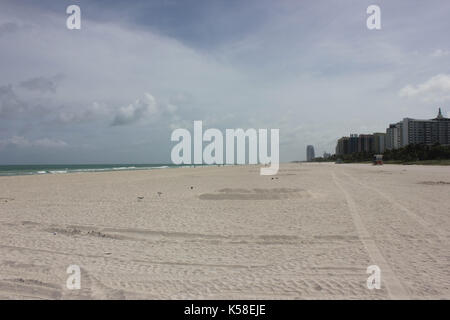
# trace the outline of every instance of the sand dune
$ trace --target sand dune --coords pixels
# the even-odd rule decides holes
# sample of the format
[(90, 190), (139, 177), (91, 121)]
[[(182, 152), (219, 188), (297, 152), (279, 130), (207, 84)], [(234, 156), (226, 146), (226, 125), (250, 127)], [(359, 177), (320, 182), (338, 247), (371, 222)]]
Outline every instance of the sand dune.
[[(5, 299), (450, 299), (450, 167), (427, 166), (304, 164), (284, 164), (276, 177), (260, 176), (257, 166), (190, 168), (141, 171), (61, 174), (32, 176), (0, 177), (0, 298)], [(67, 267), (73, 263), (81, 267), (81, 290), (66, 289)], [(376, 264), (381, 268), (381, 289), (369, 290), (366, 285), (368, 266)]]

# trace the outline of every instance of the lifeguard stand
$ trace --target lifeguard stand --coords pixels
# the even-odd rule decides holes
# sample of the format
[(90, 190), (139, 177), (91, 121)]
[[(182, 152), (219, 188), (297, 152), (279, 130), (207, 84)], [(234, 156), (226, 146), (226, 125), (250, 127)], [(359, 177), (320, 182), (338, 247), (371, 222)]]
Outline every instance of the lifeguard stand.
[(374, 156), (373, 161), (373, 165), (383, 165), (383, 155), (381, 154), (377, 154), (375, 155)]

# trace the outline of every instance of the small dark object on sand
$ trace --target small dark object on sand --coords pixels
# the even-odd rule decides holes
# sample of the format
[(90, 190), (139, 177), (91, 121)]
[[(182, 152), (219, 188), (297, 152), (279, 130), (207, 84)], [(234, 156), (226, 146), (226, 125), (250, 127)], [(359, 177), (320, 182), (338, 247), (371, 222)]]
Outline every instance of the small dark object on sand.
[(157, 192), (158, 196), (161, 196), (162, 194), (162, 192)]
[(144, 199), (144, 197), (142, 196), (138, 196), (140, 197), (136, 197), (140, 200)]
[(434, 185), (450, 185), (450, 182), (442, 181), (423, 181), (418, 183), (421, 183), (419, 184)]
[(194, 187), (192, 186), (190, 186), (191, 191)]

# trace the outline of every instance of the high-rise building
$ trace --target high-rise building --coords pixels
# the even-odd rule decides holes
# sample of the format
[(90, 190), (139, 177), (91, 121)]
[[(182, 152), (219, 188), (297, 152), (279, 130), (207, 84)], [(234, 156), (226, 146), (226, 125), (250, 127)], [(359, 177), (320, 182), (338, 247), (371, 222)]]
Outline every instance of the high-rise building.
[(315, 154), (314, 147), (312, 145), (308, 145), (306, 151), (307, 157), (307, 161), (311, 161), (315, 158)]
[(389, 128), (386, 129), (386, 149), (390, 150), (393, 149), (397, 149), (401, 147), (402, 147), (403, 135), (403, 123), (402, 121), (394, 124), (390, 124)]
[(360, 152), (374, 152), (374, 135), (368, 134), (360, 134), (359, 136), (356, 134), (351, 134), (350, 137), (343, 137), (338, 140), (336, 147), (336, 154), (341, 155), (350, 154)]
[(358, 135), (356, 134), (350, 134), (349, 140), (348, 143), (348, 153), (353, 153), (358, 152)]
[(385, 146), (386, 134), (384, 133), (374, 133), (373, 136), (373, 144), (372, 149), (374, 153), (380, 154), (384, 152), (385, 150)]
[(336, 154), (339, 155), (349, 154), (359, 152), (358, 149), (360, 143), (359, 142), (360, 136), (359, 138), (357, 134), (350, 134), (350, 137), (343, 137), (338, 140), (336, 147)]
[(421, 120), (408, 118), (404, 118), (402, 122), (403, 123), (402, 130), (402, 146), (405, 146), (409, 144), (426, 144), (431, 145), (437, 143), (444, 145), (450, 144), (450, 118), (443, 117), (440, 107), (436, 118), (428, 120)]
[(340, 155), (349, 154), (349, 137), (343, 137), (339, 139), (338, 139), (336, 147), (336, 155)]
[(360, 134), (358, 138), (358, 152), (373, 152), (372, 148), (373, 146), (373, 142), (374, 136), (371, 134)]
[(386, 130), (385, 145), (386, 150), (392, 150), (393, 148), (393, 138), (394, 134), (393, 133), (395, 125), (391, 124)]
[(450, 145), (450, 118), (445, 118), (442, 114), (440, 107), (436, 118), (427, 120), (422, 120), (406, 118), (399, 122), (392, 124), (386, 129), (386, 133), (362, 134), (358, 135), (352, 134), (348, 137), (343, 137), (338, 140), (336, 147), (336, 154), (341, 155), (350, 154), (358, 152), (381, 153), (387, 150), (397, 149), (412, 144), (426, 144), (431, 145), (437, 143), (444, 145)]

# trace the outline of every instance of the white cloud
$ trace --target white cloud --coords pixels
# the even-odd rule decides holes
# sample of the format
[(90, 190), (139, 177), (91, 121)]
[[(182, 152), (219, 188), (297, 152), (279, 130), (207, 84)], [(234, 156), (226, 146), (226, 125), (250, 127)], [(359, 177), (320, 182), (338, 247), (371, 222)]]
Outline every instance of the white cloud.
[(26, 104), (22, 101), (18, 97), (13, 89), (12, 85), (8, 84), (10, 85), (0, 86), (0, 116), (5, 117), (12, 114), (17, 113), (23, 112), (26, 108)]
[(66, 147), (68, 144), (64, 141), (56, 139), (44, 138), (39, 139), (35, 140), (30, 140), (22, 136), (14, 136), (7, 139), (0, 140), (0, 148), (3, 148), (7, 146), (13, 146), (21, 148), (35, 147), (46, 148), (59, 148)]
[(63, 109), (57, 111), (56, 115), (56, 119), (52, 119), (52, 121), (56, 121), (63, 124), (68, 124), (79, 123), (87, 121), (92, 121), (101, 118), (107, 117), (111, 113), (111, 108), (103, 103), (93, 102), (92, 104), (88, 105), (88, 107), (84, 109), (79, 108), (79, 110)]
[(46, 77), (42, 76), (36, 77), (22, 81), (20, 84), (20, 87), (33, 91), (38, 91), (43, 93), (48, 92), (55, 93), (56, 91), (57, 86), (64, 76), (60, 74), (50, 77)]
[[(400, 99), (397, 88), (408, 83), (418, 85), (424, 73), (434, 75), (441, 72), (448, 51), (436, 49), (436, 43), (445, 43), (445, 33), (435, 30), (447, 30), (448, 20), (431, 16), (423, 28), (413, 29), (418, 24), (416, 15), (401, 11), (391, 26), (381, 33), (368, 33), (361, 18), (361, 11), (353, 4), (304, 4), (300, 2), (283, 2), (281, 6), (258, 4), (258, 8), (265, 12), (260, 24), (254, 24), (253, 6), (232, 19), (226, 19), (225, 12), (220, 11), (220, 28), (236, 34), (222, 38), (217, 34), (216, 13), (207, 15), (210, 19), (200, 28), (187, 20), (174, 19), (175, 25), (163, 23), (164, 32), (155, 24), (126, 23), (121, 10), (113, 12), (113, 5), (102, 13), (103, 19), (97, 19), (84, 18), (82, 30), (68, 32), (60, 13), (34, 7), (28, 9), (11, 2), (1, 8), (0, 21), (14, 21), (0, 26), (0, 137), (16, 136), (14, 145), (51, 145), (53, 140), (36, 142), (41, 136), (70, 137), (70, 145), (61, 152), (66, 161), (93, 161), (158, 162), (157, 154), (169, 154), (171, 145), (167, 143), (171, 128), (192, 126), (192, 119), (204, 120), (205, 126), (221, 128), (280, 128), (280, 142), (285, 146), (281, 156), (284, 160), (300, 159), (307, 144), (323, 145), (329, 151), (334, 149), (334, 139), (375, 123), (382, 124), (373, 130), (383, 130), (384, 124), (406, 115), (404, 111), (394, 107), (401, 104), (408, 110), (424, 108), (421, 99)], [(183, 26), (183, 34), (201, 33), (198, 41), (188, 41), (170, 28)], [(145, 141), (150, 148), (129, 148), (124, 159), (122, 150), (135, 140)], [(402, 92), (403, 96), (419, 97), (421, 88), (412, 85)], [(54, 74), (65, 74), (64, 82), (47, 78)], [(85, 152), (76, 148), (87, 144), (97, 146)], [(214, 39), (214, 45), (195, 45), (209, 40)], [(22, 162), (20, 153), (15, 154), (8, 157)], [(128, 6), (127, 17), (133, 17), (133, 6)], [(348, 118), (359, 118), (350, 128)], [(289, 120), (283, 125), (277, 123), (285, 116)], [(442, 7), (431, 11), (443, 15)], [(145, 92), (151, 92), (151, 98), (145, 96), (137, 100)], [(416, 51), (427, 54), (411, 53), (411, 44)], [(40, 156), (51, 154), (44, 150)], [(25, 133), (30, 141), (21, 136)]]
[(143, 99), (138, 99), (133, 103), (132, 103), (127, 106), (119, 108), (118, 112), (116, 114), (112, 124), (115, 125), (124, 125), (134, 123), (144, 118), (154, 115), (158, 114), (158, 107), (155, 99), (150, 93), (145, 93)]
[(437, 49), (431, 53), (431, 56), (434, 57), (438, 58), (440, 57), (449, 56), (450, 54), (450, 50), (447, 50)]
[(168, 102), (157, 101), (153, 95), (149, 93), (145, 93), (143, 97), (128, 105), (120, 108), (116, 110), (112, 124), (113, 126), (126, 125), (139, 122), (148, 123), (155, 123), (156, 121), (160, 124), (168, 120), (178, 119), (177, 111), (179, 110), (178, 106)]
[(68, 144), (64, 141), (55, 139), (43, 138), (44, 139), (39, 139), (32, 142), (33, 147), (34, 146), (48, 148), (60, 148), (68, 146), (66, 145)]
[(8, 22), (0, 24), (0, 36), (5, 35), (3, 34), (8, 34), (16, 32), (18, 29), (19, 31), (19, 27), (16, 23), (12, 22)]
[(419, 98), (425, 102), (441, 102), (450, 100), (450, 74), (439, 74), (422, 83), (415, 86), (413, 85), (408, 85), (401, 89), (399, 93), (399, 97), (414, 98)]

